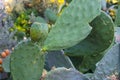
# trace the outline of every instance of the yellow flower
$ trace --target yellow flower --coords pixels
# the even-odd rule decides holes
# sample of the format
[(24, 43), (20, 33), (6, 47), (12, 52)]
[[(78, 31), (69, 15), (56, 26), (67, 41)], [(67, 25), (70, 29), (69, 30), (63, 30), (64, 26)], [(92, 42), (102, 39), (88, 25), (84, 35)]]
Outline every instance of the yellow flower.
[(54, 0), (50, 0), (51, 3), (54, 3), (56, 1)]
[(118, 0), (112, 0), (112, 3), (118, 3)]
[(59, 5), (60, 4), (64, 4), (64, 0), (58, 0)]
[(110, 8), (109, 13), (111, 16), (115, 16), (116, 12), (116, 10), (112, 9), (111, 10)]
[(108, 13), (111, 15), (109, 16), (114, 16), (116, 14), (113, 12)]

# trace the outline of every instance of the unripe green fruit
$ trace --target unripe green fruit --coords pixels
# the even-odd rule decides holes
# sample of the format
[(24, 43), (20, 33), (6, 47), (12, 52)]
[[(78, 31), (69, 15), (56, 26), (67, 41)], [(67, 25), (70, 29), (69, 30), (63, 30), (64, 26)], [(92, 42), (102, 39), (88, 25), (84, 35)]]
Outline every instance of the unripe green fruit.
[(30, 34), (31, 40), (36, 41), (45, 40), (48, 34), (48, 25), (44, 23), (34, 22), (31, 26), (30, 30)]

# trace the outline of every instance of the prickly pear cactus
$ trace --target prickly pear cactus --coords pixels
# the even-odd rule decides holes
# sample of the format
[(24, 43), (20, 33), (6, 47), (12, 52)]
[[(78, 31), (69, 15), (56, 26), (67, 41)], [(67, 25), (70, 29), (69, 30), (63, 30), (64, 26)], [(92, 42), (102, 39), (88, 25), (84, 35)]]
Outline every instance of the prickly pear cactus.
[(90, 71), (93, 72), (94, 72), (94, 71), (96, 67), (96, 63), (102, 59), (102, 58), (105, 54), (114, 44), (114, 39), (113, 41), (109, 48), (107, 49), (103, 52), (95, 54), (82, 56), (69, 56), (76, 69), (83, 73), (90, 72)]
[(55, 23), (57, 19), (57, 16), (51, 9), (47, 8), (44, 13), (44, 16), (48, 19), (50, 23)]
[(63, 68), (56, 68), (56, 69), (49, 72), (46, 77), (45, 80), (88, 80), (85, 76), (78, 71), (74, 69), (70, 68), (70, 69), (65, 68), (61, 67)]
[(120, 5), (118, 5), (118, 8), (115, 21), (116, 25), (116, 26), (120, 26)]
[(70, 56), (74, 56), (87, 55), (95, 54), (103, 52), (105, 50), (111, 45), (114, 38), (114, 24), (112, 20), (106, 13), (102, 12), (101, 11), (101, 15), (97, 16), (90, 24), (93, 28), (93, 29), (89, 36), (78, 44), (72, 47), (65, 50), (65, 53)]
[(56, 68), (59, 67), (72, 68), (74, 68), (74, 67), (70, 59), (69, 60), (69, 56), (68, 58), (65, 54), (64, 56), (64, 51), (60, 50), (58, 51), (48, 51), (48, 54), (45, 55), (45, 69), (48, 70), (50, 70), (54, 65)]
[(92, 28), (90, 27), (88, 23), (92, 21), (96, 16), (100, 14), (100, 8), (101, 10), (100, 1), (98, 0), (93, 0), (95, 1), (87, 0), (72, 0), (72, 1), (68, 6), (68, 7), (64, 9), (63, 13), (61, 15), (57, 20), (54, 27), (51, 30), (47, 38), (44, 43), (44, 48), (48, 50), (58, 50), (66, 48), (73, 46), (79, 42), (86, 38), (91, 31)]
[[(96, 65), (97, 68), (96, 69), (94, 73), (94, 77), (93, 75), (92, 80), (120, 80), (118, 79), (118, 75), (120, 72), (120, 66), (119, 61), (120, 61), (119, 57), (120, 53), (120, 44), (117, 44), (113, 46), (104, 56)], [(111, 77), (114, 76), (114, 79)]]
[(11, 65), (10, 63), (12, 78), (13, 76), (13, 80), (39, 80), (42, 74), (42, 73), (44, 66), (44, 56), (41, 51), (41, 50), (36, 44), (31, 42), (32, 41), (26, 40), (28, 41), (23, 41), (18, 44), (15, 48), (13, 52), (11, 54)]
[(48, 34), (48, 25), (45, 23), (34, 22), (31, 27), (30, 30), (30, 36), (33, 41), (43, 41), (45, 38), (46, 40), (46, 38)]
[(44, 20), (45, 19), (39, 16), (37, 16), (34, 21), (35, 22), (44, 23), (48, 23)]
[(86, 73), (84, 72), (89, 72), (90, 69), (93, 73), (96, 67), (95, 64), (102, 58), (105, 53), (103, 52), (101, 53), (95, 54), (87, 56), (84, 56), (84, 57), (80, 65), (79, 66), (78, 70), (81, 72)]

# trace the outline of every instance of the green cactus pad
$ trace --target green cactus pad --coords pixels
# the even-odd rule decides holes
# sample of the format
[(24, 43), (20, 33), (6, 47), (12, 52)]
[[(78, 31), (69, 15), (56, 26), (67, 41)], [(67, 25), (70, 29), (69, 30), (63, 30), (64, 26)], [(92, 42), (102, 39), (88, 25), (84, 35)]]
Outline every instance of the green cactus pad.
[[(120, 80), (118, 79), (117, 79), (119, 75), (120, 71), (120, 61), (119, 63), (120, 59), (119, 60), (120, 52), (120, 44), (117, 44), (113, 46), (104, 56), (96, 65), (96, 69), (92, 78), (92, 80), (113, 80), (111, 79), (113, 78), (109, 79), (109, 78), (113, 76), (114, 76), (114, 78), (115, 80)], [(116, 75), (116, 79), (115, 78)]]
[(88, 80), (85, 76), (78, 71), (74, 69), (71, 68), (69, 69), (62, 67), (60, 68), (56, 68), (56, 69), (49, 72), (48, 73), (45, 79), (46, 80)]
[(100, 9), (101, 9), (100, 5), (100, 1), (98, 0), (90, 1), (92, 0), (73, 0), (69, 5), (68, 7), (64, 9), (63, 13), (61, 15), (57, 20), (54, 27), (53, 27), (48, 35), (48, 36), (44, 43), (44, 48), (48, 50), (57, 50), (67, 48), (75, 45), (81, 41), (86, 38), (91, 31), (92, 28), (90, 27), (88, 23), (92, 21), (96, 16), (100, 14)]
[[(112, 43), (109, 48), (108, 48), (103, 52), (95, 54), (89, 55), (84, 56), (84, 57), (80, 65), (77, 66), (79, 66), (78, 70), (84, 73), (85, 72), (89, 71), (90, 69), (93, 73), (96, 67), (96, 63), (101, 60), (108, 50), (111, 49), (111, 48), (114, 44), (115, 40), (113, 40)], [(76, 57), (76, 56), (75, 55), (75, 57)]]
[(118, 8), (115, 21), (116, 25), (116, 26), (120, 26), (120, 5), (118, 5)]
[(96, 66), (94, 65), (103, 57), (104, 53), (98, 53), (100, 54), (86, 56), (70, 56), (70, 58), (72, 62), (76, 69), (83, 73), (89, 72), (90, 71), (94, 71)]
[(93, 73), (96, 67), (95, 64), (102, 58), (105, 53), (104, 52), (102, 53), (97, 54), (93, 55), (85, 56), (84, 57), (80, 65), (79, 66), (78, 70), (83, 73), (88, 72), (91, 70)]
[(44, 56), (40, 50), (40, 48), (36, 45), (30, 41), (24, 41), (22, 42), (21, 42), (16, 46), (14, 50), (11, 54), (11, 65), (10, 63), (12, 78), (13, 76), (13, 80), (39, 80), (42, 74), (42, 73), (44, 66)]
[(34, 22), (31, 27), (30, 30), (30, 34), (31, 40), (36, 41), (38, 41), (46, 39), (46, 38), (48, 34), (48, 25), (45, 23)]
[(114, 39), (113, 41), (109, 48), (107, 49), (103, 52), (95, 54), (82, 56), (69, 56), (76, 69), (83, 73), (89, 72), (92, 71), (93, 73), (96, 67), (96, 63), (102, 59), (102, 58), (105, 54), (114, 44)]
[(54, 65), (56, 68), (59, 67), (71, 68), (75, 68), (74, 67), (70, 59), (69, 60), (69, 56), (68, 58), (65, 54), (64, 56), (64, 51), (60, 50), (58, 51), (49, 51), (48, 54), (45, 55), (45, 69), (47, 70), (51, 70), (51, 69)]
[(72, 47), (65, 50), (65, 53), (70, 56), (74, 56), (85, 55), (91, 55), (91, 54), (103, 52), (105, 50), (110, 46), (114, 38), (114, 24), (111, 19), (106, 13), (102, 12), (101, 11), (101, 15), (100, 15), (93, 20), (90, 24), (93, 28), (92, 32), (90, 34), (86, 39), (82, 41), (78, 44)]

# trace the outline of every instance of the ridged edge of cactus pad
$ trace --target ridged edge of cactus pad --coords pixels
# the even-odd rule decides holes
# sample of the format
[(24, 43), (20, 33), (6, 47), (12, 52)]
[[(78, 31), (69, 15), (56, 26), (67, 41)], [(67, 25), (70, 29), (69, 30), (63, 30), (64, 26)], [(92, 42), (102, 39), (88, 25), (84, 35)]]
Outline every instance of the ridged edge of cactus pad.
[(49, 72), (48, 73), (45, 79), (46, 80), (88, 80), (83, 74), (76, 70), (71, 68), (68, 69), (63, 67), (59, 67), (61, 68), (57, 68), (53, 70), (52, 70)]
[(58, 51), (48, 51), (48, 54), (45, 55), (45, 69), (50, 70), (54, 65), (57, 69), (57, 67), (63, 67), (70, 68), (74, 68), (74, 67), (71, 61), (68, 56), (64, 55), (64, 51), (60, 50)]

